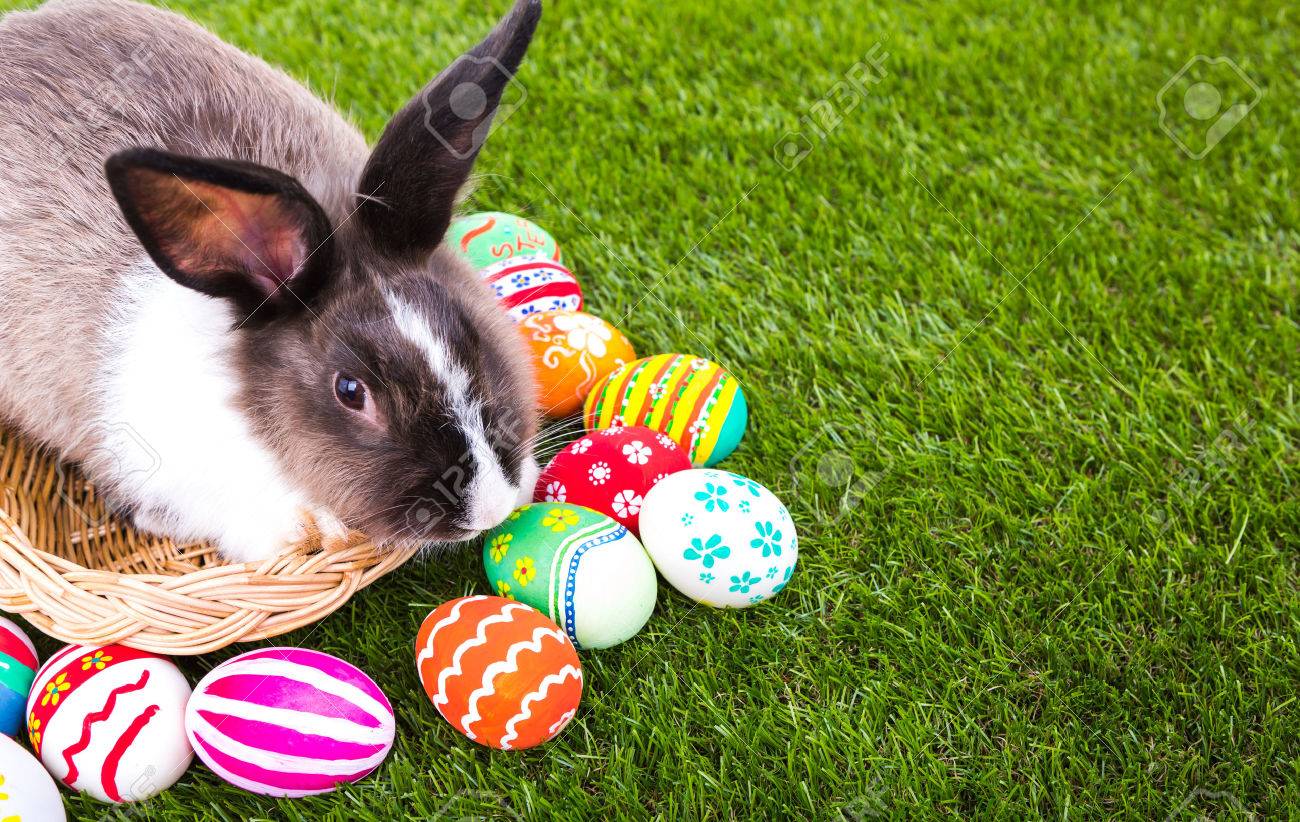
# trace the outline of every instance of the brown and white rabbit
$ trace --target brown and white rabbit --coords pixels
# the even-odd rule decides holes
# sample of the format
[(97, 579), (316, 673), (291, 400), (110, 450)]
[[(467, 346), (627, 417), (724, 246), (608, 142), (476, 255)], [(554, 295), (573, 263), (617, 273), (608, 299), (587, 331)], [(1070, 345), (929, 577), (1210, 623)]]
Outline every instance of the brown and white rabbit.
[(530, 495), (538, 471), (531, 447), (539, 417), (522, 337), (469, 266), (441, 242), (501, 95), (525, 53), (540, 15), (540, 0), (521, 0), (484, 41), (453, 63), (392, 119), (372, 152), (356, 128), (294, 80), (175, 14), (124, 0), (59, 0), (0, 19), (0, 419), (83, 465), (91, 481), (143, 528), (179, 539), (212, 539), (231, 560), (262, 560), (302, 537), (306, 511), (331, 541), (356, 529), (386, 543), (458, 541), (497, 524)]

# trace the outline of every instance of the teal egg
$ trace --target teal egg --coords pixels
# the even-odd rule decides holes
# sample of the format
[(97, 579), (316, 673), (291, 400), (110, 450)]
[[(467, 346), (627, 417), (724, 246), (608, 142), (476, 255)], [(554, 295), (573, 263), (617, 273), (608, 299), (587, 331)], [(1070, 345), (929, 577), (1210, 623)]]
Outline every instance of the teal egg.
[(480, 212), (456, 218), (448, 229), (447, 242), (467, 258), (477, 271), (502, 261), (523, 257), (539, 257), (562, 263), (561, 252), (555, 239), (539, 226), (525, 218), (502, 212)]

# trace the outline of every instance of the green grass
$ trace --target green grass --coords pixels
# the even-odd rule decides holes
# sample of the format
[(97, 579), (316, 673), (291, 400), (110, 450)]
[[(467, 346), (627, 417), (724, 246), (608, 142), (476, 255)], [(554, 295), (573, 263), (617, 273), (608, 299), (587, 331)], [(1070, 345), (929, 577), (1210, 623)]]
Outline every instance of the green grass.
[[(173, 789), (133, 810), (136, 819), (377, 819), (466, 815), (583, 818), (1125, 817), (1291, 815), (1300, 804), (1297, 553), (1300, 537), (1297, 286), (1297, 19), (1284, 2), (1181, 3), (1164, 11), (1087, 3), (1011, 9), (988, 0), (917, 4), (773, 0), (631, 0), (617, 4), (552, 2), (521, 78), (528, 99), (487, 144), (476, 205), (528, 214), (561, 239), (597, 313), (621, 323), (643, 353), (683, 349), (727, 363), (744, 383), (753, 412), (750, 433), (725, 467), (758, 479), (787, 501), (801, 530), (801, 564), (786, 593), (748, 612), (711, 612), (663, 587), (650, 626), (624, 647), (587, 654), (584, 708), (558, 741), (527, 753), (493, 753), (463, 739), (426, 703), (409, 655), (417, 624), (440, 601), (487, 588), (474, 551), (402, 569), (317, 626), (284, 639), (349, 658), (375, 677), (398, 707), (397, 747), (375, 777), (322, 798), (278, 802), (230, 789), (198, 764)], [(371, 4), (366, 0), (185, 2), (174, 5), (331, 96), (375, 137), (389, 112), (488, 28), (506, 0)], [(1159, 128), (1155, 95), (1194, 54), (1231, 56), (1263, 91), (1262, 101), (1203, 161), (1190, 160)], [(844, 120), (790, 173), (773, 161), (772, 146), (814, 108), (877, 43), (886, 75), (861, 97), (834, 96)], [(184, 663), (195, 680), (232, 651)], [(70, 810), (93, 819), (104, 806), (70, 797)]]

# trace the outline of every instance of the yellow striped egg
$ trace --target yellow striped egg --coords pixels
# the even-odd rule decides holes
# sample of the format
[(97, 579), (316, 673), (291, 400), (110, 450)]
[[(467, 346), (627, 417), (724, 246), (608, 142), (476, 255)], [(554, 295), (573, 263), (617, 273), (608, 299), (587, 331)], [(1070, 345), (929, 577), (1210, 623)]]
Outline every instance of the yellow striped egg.
[(739, 382), (722, 367), (706, 359), (680, 354), (662, 354), (633, 361), (617, 368), (595, 385), (585, 402), (583, 412), (585, 426), (591, 430), (630, 425), (644, 426), (666, 434), (684, 448), (695, 466), (712, 466), (730, 454), (739, 443), (746, 429), (748, 413), (746, 400)]

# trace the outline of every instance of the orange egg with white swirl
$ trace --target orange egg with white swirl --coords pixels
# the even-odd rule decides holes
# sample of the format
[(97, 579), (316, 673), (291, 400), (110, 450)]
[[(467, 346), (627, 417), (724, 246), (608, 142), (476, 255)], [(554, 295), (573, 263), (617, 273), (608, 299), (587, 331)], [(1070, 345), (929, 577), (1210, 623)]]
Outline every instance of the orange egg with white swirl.
[(581, 311), (548, 311), (531, 315), (522, 320), (519, 326), (531, 350), (540, 404), (543, 410), (552, 417), (563, 417), (577, 412), (593, 386), (611, 372), (636, 358), (635, 351), (625, 335), (611, 324), (596, 316)]

